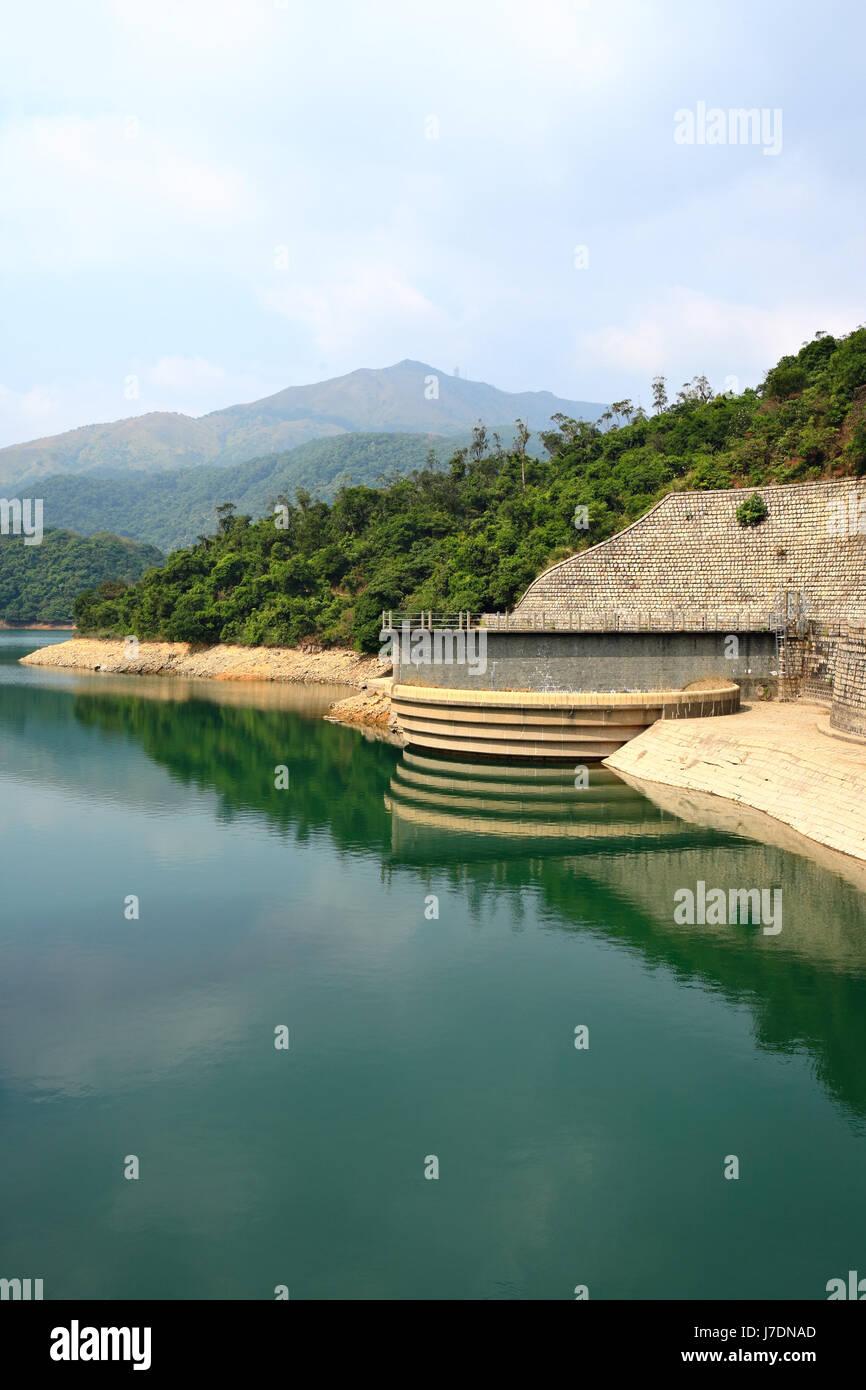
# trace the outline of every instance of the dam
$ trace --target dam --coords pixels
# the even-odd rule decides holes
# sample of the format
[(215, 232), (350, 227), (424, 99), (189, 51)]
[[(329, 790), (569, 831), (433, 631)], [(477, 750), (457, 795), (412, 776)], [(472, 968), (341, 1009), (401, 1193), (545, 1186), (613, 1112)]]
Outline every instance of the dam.
[[(833, 725), (856, 735), (866, 728), (866, 526), (866, 481), (843, 479), (751, 489), (669, 493), (637, 521), (610, 538), (554, 564), (532, 582), (512, 612), (476, 614), (382, 613), (382, 637), (390, 638), (393, 667), (392, 702), (407, 746), (449, 756), (528, 758), (562, 762), (603, 759), (656, 720), (734, 714), (742, 699), (817, 699), (831, 708)], [(742, 525), (737, 516), (738, 505), (755, 491), (764, 501), (768, 514), (758, 525)]]

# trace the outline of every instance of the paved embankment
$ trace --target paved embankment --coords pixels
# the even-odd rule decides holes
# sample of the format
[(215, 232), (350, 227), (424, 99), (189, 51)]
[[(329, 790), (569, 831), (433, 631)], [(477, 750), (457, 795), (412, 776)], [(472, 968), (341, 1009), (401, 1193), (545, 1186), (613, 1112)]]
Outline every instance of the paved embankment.
[(343, 648), (314, 651), (297, 648), (272, 648), (225, 645), (196, 648), (187, 643), (140, 642), (134, 651), (122, 640), (80, 638), (42, 647), (21, 659), (27, 665), (134, 675), (163, 675), (233, 681), (267, 681), (328, 683), (363, 687), (389, 669), (390, 663)]
[(846, 741), (829, 733), (829, 712), (821, 706), (798, 703), (773, 703), (748, 707), (735, 714), (714, 718), (660, 721), (605, 759), (605, 765), (638, 783), (644, 781), (711, 794), (764, 812), (810, 839), (866, 861), (866, 741)]

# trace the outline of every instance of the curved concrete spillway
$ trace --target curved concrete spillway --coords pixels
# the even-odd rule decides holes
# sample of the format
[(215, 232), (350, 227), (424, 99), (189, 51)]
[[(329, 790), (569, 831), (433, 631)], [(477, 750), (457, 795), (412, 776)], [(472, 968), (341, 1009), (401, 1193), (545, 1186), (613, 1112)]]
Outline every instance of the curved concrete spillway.
[(734, 713), (740, 706), (740, 690), (735, 683), (719, 681), (716, 686), (695, 690), (616, 693), (467, 690), (394, 683), (391, 701), (407, 746), (457, 756), (573, 762), (604, 759), (659, 719), (686, 718)]

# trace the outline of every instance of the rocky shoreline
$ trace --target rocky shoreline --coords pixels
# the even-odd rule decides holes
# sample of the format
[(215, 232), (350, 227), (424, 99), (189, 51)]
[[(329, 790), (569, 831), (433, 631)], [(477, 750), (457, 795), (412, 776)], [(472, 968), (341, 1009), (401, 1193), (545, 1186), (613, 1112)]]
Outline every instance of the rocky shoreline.
[(371, 679), (367, 686), (357, 694), (331, 704), (327, 718), (335, 722), (363, 725), (368, 728), (377, 729), (388, 735), (391, 741), (402, 743), (396, 716), (393, 710), (390, 694), (391, 678)]
[(148, 642), (133, 643), (118, 639), (75, 638), (65, 642), (41, 647), (20, 660), (26, 665), (134, 675), (160, 675), (221, 680), (250, 681), (260, 680), (344, 684), (360, 687), (390, 672), (390, 663), (375, 656), (363, 655), (348, 649), (272, 648), (225, 645), (198, 647), (188, 643)]
[(70, 622), (47, 622), (23, 621), (12, 621), (0, 619), (0, 630), (19, 631), (37, 630), (42, 631), (75, 631), (75, 624)]

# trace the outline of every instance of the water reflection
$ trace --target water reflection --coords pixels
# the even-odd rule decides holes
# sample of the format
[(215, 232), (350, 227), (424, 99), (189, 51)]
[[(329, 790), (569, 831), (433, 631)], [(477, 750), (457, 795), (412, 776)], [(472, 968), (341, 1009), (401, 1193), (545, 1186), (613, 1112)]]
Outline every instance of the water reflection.
[[(866, 1047), (866, 923), (863, 867), (803, 840), (768, 818), (711, 798), (634, 785), (599, 766), (590, 767), (588, 786), (575, 786), (575, 769), (436, 759), (360, 738), (356, 730), (328, 725), (321, 716), (333, 691), (310, 688), (206, 688), (184, 681), (180, 699), (160, 677), (148, 682), (65, 675), (6, 688), (0, 712), (6, 775), (67, 786), (77, 798), (98, 797), (159, 815), (167, 810), (165, 784), (148, 777), (147, 767), (167, 769), (173, 783), (216, 794), (220, 820), (253, 817), (301, 843), (325, 832), (337, 849), (375, 858), (385, 878), (406, 872), (428, 883), (435, 871), (461, 890), (471, 915), (497, 895), (511, 896), (520, 911), (525, 892), (536, 894), (542, 921), (548, 930), (590, 933), (673, 973), (682, 983), (749, 1004), (760, 1046), (784, 1053), (807, 1049), (822, 1084), (855, 1115), (866, 1116), (866, 1075), (858, 1062)], [(724, 888), (781, 885), (784, 903), (784, 931), (773, 939), (751, 925), (688, 927), (673, 922), (674, 893), (699, 881)], [(291, 769), (291, 796), (275, 789), (273, 771), (279, 763)]]
[[(718, 992), (752, 1007), (759, 1045), (785, 1054), (806, 1048), (815, 1060), (816, 1074), (834, 1097), (859, 1116), (866, 1116), (866, 1074), (859, 1061), (866, 1049), (866, 866), (806, 841), (768, 817), (722, 801), (647, 785), (641, 789), (602, 767), (591, 767), (587, 787), (576, 787), (573, 770), (439, 760), (404, 751), (385, 800), (392, 817), (392, 852), (396, 860), (426, 875), (429, 864), (446, 864), (478, 905), (486, 892), (518, 892), (530, 884), (542, 895), (548, 923), (556, 929), (590, 931), (640, 954), (649, 965), (667, 965), (681, 982)], [(726, 889), (777, 884), (783, 890), (784, 926), (777, 938), (752, 925), (682, 926), (674, 922), (674, 893), (699, 881)]]
[[(400, 752), (323, 721), (323, 691), (190, 686), (175, 700), (166, 684), (10, 668), (0, 691), (0, 824), (6, 856), (0, 985), (0, 1180), (17, 1198), (7, 1209), (0, 1255), (6, 1268), (44, 1271), (53, 1297), (266, 1297), (279, 1275), (299, 1297), (566, 1297), (586, 1270), (595, 1297), (821, 1297), (828, 1276), (852, 1266), (861, 1243), (864, 987), (861, 897), (851, 877), (751, 833), (734, 808), (721, 824), (696, 805), (639, 789), (597, 767), (579, 789), (572, 770), (446, 762)], [(784, 933), (770, 940), (751, 927), (687, 929), (673, 923), (673, 890), (698, 878), (722, 885), (779, 882), (786, 892)], [(720, 1154), (748, 1152), (748, 1178), (735, 1193), (720, 1179)], [(115, 1159), (131, 1150), (144, 1154), (147, 1180), (132, 1194)], [(433, 1194), (417, 1160), (440, 1147), (448, 1177)], [(584, 1018), (593, 1024), (592, 1051), (576, 1054), (570, 1030)], [(292, 1028), (292, 1052), (276, 1057), (272, 1027), (284, 1019)], [(142, 893), (142, 920), (128, 924), (120, 911), (127, 892)], [(290, 767), (289, 790), (274, 788), (275, 765)], [(427, 893), (439, 895), (440, 917), (424, 917)]]
[(392, 851), (397, 858), (452, 861), (470, 836), (473, 849), (500, 856), (506, 840), (508, 859), (544, 852), (597, 852), (604, 847), (617, 853), (622, 844), (690, 836), (681, 819), (661, 811), (612, 772), (597, 765), (579, 770), (533, 764), (500, 764), (438, 759), (406, 750), (393, 772), (387, 802), (392, 818)]

